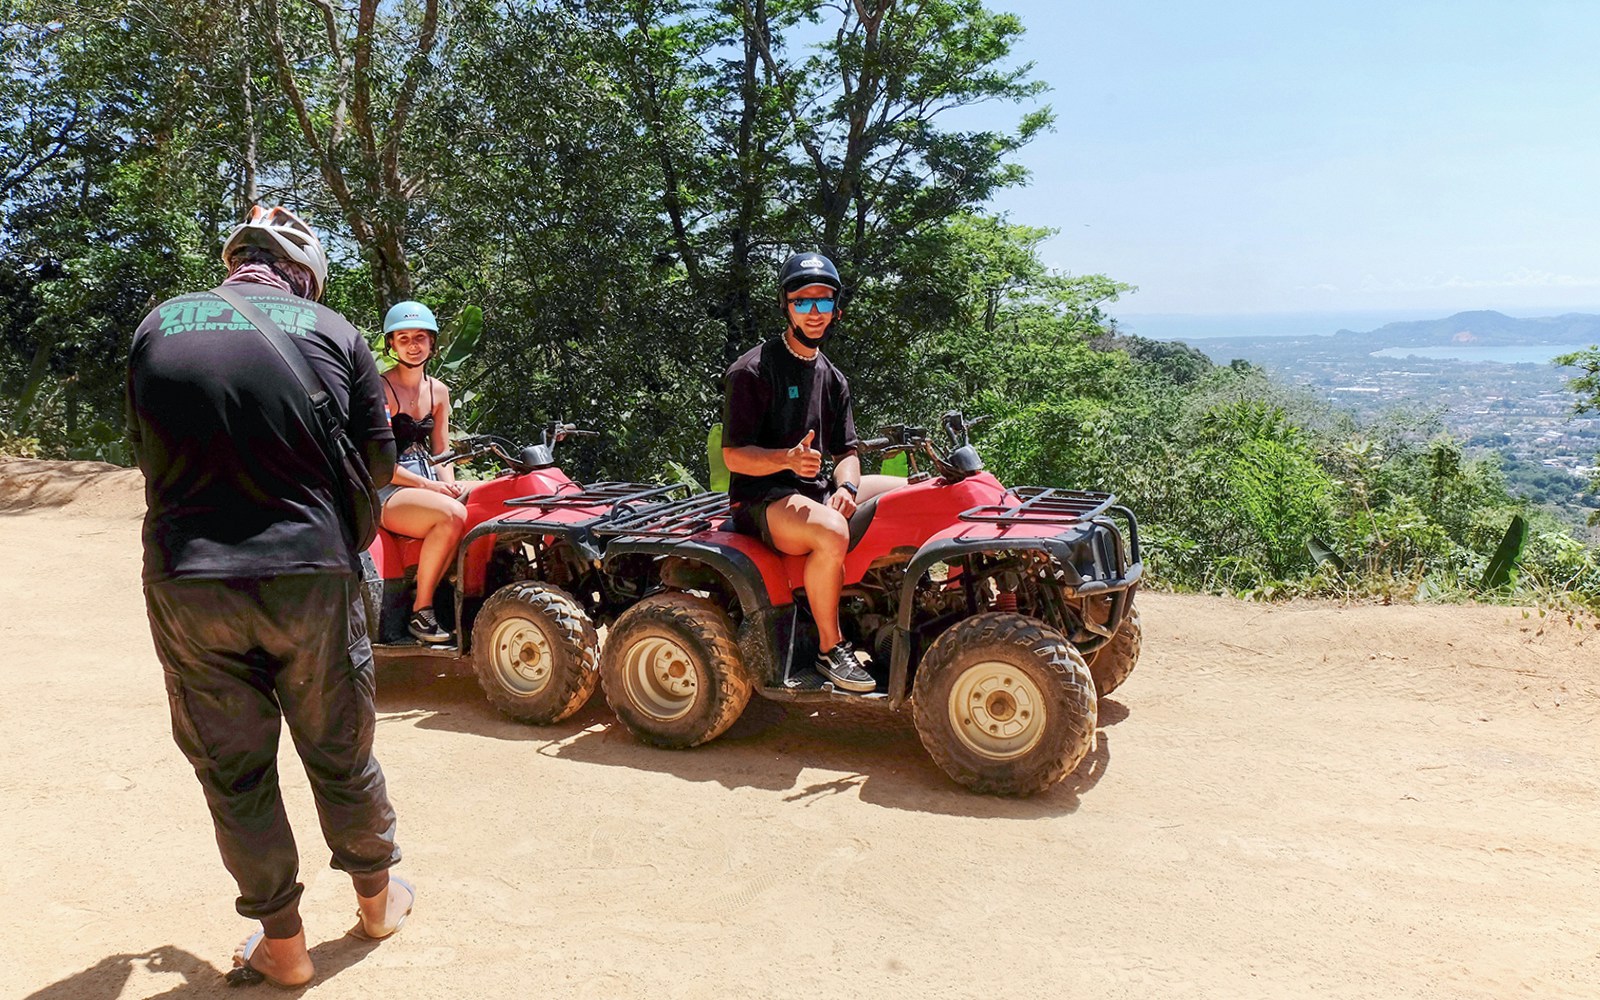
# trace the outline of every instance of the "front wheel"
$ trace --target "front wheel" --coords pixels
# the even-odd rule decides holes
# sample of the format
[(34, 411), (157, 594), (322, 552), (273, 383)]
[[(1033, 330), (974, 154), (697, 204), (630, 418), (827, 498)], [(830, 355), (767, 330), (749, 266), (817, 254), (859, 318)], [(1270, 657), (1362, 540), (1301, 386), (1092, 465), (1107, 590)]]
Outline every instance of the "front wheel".
[(671, 591), (648, 597), (623, 613), (609, 631), (600, 667), (607, 701), (623, 727), (643, 742), (674, 749), (690, 748), (716, 738), (737, 719), (750, 698), (751, 688), (727, 612), (706, 599)]
[(517, 721), (549, 725), (571, 716), (584, 705), (598, 684), (599, 639), (589, 616), (573, 597), (554, 585), (535, 581), (519, 581), (500, 588), (484, 602), (473, 624), (473, 667), (480, 685), (495, 708)]
[(1046, 789), (1073, 771), (1092, 748), (1097, 718), (1097, 703), (1093, 680), (1081, 655), (1057, 629), (1036, 619), (1013, 613), (986, 613), (970, 618), (939, 636), (919, 666), (913, 690), (913, 716), (920, 739), (936, 763), (955, 781), (977, 792), (1024, 796)]
[(1105, 697), (1121, 686), (1133, 670), (1139, 657), (1142, 643), (1142, 631), (1137, 609), (1130, 609), (1112, 639), (1090, 655), (1087, 662), (1095, 683), (1098, 697)]

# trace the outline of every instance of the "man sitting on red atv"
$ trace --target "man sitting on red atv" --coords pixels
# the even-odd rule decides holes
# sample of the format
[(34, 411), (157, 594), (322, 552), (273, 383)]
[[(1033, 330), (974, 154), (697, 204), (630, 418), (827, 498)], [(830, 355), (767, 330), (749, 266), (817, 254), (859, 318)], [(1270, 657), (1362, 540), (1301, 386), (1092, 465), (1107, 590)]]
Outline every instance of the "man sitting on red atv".
[[(815, 668), (841, 690), (868, 694), (877, 686), (841, 633), (838, 610), (849, 535), (848, 521), (858, 504), (905, 482), (897, 477), (861, 475), (848, 381), (820, 351), (839, 317), (840, 277), (832, 261), (818, 253), (792, 254), (779, 268), (779, 298), (786, 320), (784, 334), (744, 353), (726, 373), (723, 421), (723, 457), (730, 474), (729, 494), (734, 528), (786, 554), (805, 555), (804, 586), (818, 631), (819, 647)], [(832, 480), (823, 472), (819, 444), (835, 461)]]

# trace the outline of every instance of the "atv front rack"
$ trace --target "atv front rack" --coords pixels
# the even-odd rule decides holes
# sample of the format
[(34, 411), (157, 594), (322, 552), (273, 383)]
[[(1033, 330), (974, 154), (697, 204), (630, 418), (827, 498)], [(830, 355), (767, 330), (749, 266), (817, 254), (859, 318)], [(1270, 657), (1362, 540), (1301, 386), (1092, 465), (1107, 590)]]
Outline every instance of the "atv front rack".
[(657, 500), (641, 505), (637, 501), (626, 504), (619, 502), (607, 519), (592, 529), (595, 534), (610, 537), (630, 536), (639, 537), (672, 538), (687, 537), (709, 529), (717, 522), (729, 515), (729, 500), (725, 493), (709, 492), (670, 501)]
[(1007, 489), (1007, 494), (1020, 502), (1016, 505), (988, 504), (972, 508), (958, 515), (962, 521), (1010, 525), (1035, 525), (1064, 524), (1091, 519), (1104, 513), (1116, 504), (1116, 495), (1107, 493), (1031, 486)]

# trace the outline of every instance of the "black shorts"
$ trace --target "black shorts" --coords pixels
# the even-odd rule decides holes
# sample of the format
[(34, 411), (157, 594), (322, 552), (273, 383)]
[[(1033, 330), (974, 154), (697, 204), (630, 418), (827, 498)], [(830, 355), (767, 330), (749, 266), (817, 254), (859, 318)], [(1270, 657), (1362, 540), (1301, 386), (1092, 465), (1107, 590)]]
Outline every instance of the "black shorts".
[(780, 502), (794, 495), (803, 496), (825, 506), (830, 492), (825, 490), (819, 497), (805, 490), (796, 490), (748, 502), (735, 502), (730, 511), (733, 531), (757, 538), (769, 547), (776, 549), (771, 536), (767, 521), (768, 510), (772, 504)]
[(770, 548), (775, 548), (767, 524), (767, 510), (771, 503), (784, 498), (780, 497), (746, 504), (735, 504), (731, 510), (731, 519), (733, 530), (738, 533), (757, 538)]

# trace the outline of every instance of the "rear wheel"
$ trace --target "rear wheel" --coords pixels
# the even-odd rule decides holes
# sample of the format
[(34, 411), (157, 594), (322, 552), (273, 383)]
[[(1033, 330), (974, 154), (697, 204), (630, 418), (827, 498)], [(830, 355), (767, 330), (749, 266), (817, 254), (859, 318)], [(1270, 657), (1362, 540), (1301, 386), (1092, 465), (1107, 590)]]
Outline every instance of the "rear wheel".
[(1051, 786), (1071, 772), (1092, 749), (1098, 708), (1093, 680), (1080, 654), (1058, 630), (1036, 619), (1013, 613), (987, 613), (972, 617), (939, 636), (919, 666), (913, 692), (913, 715), (920, 740), (938, 765), (955, 781), (977, 792), (1028, 796)]
[(517, 721), (539, 724), (556, 723), (582, 708), (598, 684), (599, 639), (589, 616), (573, 597), (549, 583), (522, 580), (503, 587), (485, 601), (473, 624), (473, 665), (479, 683), (493, 706)]
[(1130, 609), (1112, 639), (1089, 656), (1087, 661), (1099, 697), (1105, 697), (1122, 685), (1135, 667), (1140, 653), (1142, 642), (1142, 631), (1137, 609)]
[(623, 727), (643, 742), (674, 749), (696, 746), (720, 735), (737, 719), (750, 698), (751, 689), (735, 639), (733, 627), (725, 611), (708, 600), (682, 593), (661, 593), (645, 599), (622, 614), (608, 634), (600, 669), (607, 701)]

